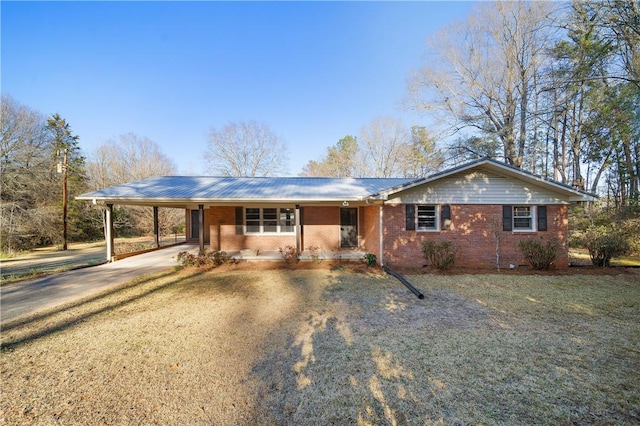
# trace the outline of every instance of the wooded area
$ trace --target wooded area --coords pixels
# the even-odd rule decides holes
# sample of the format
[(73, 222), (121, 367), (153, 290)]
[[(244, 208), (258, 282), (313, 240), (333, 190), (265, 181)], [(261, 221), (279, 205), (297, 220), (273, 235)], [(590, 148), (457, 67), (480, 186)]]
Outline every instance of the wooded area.
[[(581, 220), (605, 224), (612, 220), (612, 213), (635, 220), (637, 231), (640, 178), (640, 9), (635, 0), (611, 0), (564, 3), (523, 1), (480, 3), (467, 20), (446, 26), (429, 40), (425, 65), (410, 77), (407, 106), (423, 113), (434, 126), (408, 125), (393, 117), (379, 118), (362, 127), (359, 135), (347, 135), (328, 148), (324, 158), (309, 161), (301, 174), (307, 176), (420, 177), (468, 160), (490, 155), (514, 166), (601, 195), (600, 210), (581, 210)], [(106, 142), (86, 159), (81, 150), (81, 138), (73, 134), (69, 123), (55, 113), (47, 117), (5, 94), (2, 99), (0, 250), (10, 251), (63, 242), (62, 179), (68, 177), (68, 239), (75, 241), (101, 238), (104, 217), (100, 209), (72, 198), (81, 193), (156, 175), (176, 174), (176, 167), (151, 140), (131, 133)], [(211, 174), (242, 176), (276, 175), (284, 169), (286, 143), (265, 124), (247, 120), (211, 130), (205, 155)], [(137, 235), (151, 232), (152, 209), (115, 206), (115, 225), (120, 235)], [(176, 231), (184, 219), (184, 212), (160, 209), (163, 233)]]
[(579, 188), (601, 193), (617, 207), (637, 203), (640, 172), (640, 15), (638, 3), (634, 0), (581, 1), (570, 4), (548, 2), (508, 2), (482, 3), (466, 21), (446, 27), (429, 40), (429, 55), (424, 67), (410, 79), (411, 107), (436, 114), (449, 125), (445, 129), (459, 137), (449, 148), (463, 158), (485, 155), (504, 159), (507, 163)]
[[(105, 141), (88, 160), (83, 156), (80, 147), (80, 138), (72, 133), (71, 125), (56, 113), (48, 118), (4, 94), (1, 99), (2, 129), (2, 146), (0, 182), (2, 203), (0, 207), (0, 249), (4, 252), (26, 250), (45, 245), (57, 245), (64, 250), (64, 216), (67, 220), (69, 241), (90, 241), (102, 238), (104, 217), (102, 209), (84, 202), (74, 201), (74, 197), (82, 193), (155, 175), (170, 175), (175, 173), (175, 164), (161, 152), (153, 141), (130, 134), (121, 136), (116, 140)], [(120, 236), (150, 234), (153, 229), (153, 212), (150, 207), (114, 206), (114, 225)], [(159, 209), (161, 233), (166, 235), (184, 224), (184, 212), (176, 209)], [(66, 170), (68, 213), (63, 216), (63, 178)]]

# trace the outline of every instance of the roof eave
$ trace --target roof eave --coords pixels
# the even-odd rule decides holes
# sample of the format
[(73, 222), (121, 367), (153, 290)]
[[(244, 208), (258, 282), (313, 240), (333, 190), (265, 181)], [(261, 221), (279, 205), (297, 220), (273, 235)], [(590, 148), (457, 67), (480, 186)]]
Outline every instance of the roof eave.
[(250, 204), (270, 203), (285, 204), (324, 203), (365, 202), (365, 197), (329, 198), (227, 198), (219, 198), (215, 199), (207, 198), (192, 198), (142, 197), (116, 197), (84, 196), (82, 195), (74, 198), (77, 200), (84, 201), (90, 201), (96, 204), (144, 205), (181, 204)]

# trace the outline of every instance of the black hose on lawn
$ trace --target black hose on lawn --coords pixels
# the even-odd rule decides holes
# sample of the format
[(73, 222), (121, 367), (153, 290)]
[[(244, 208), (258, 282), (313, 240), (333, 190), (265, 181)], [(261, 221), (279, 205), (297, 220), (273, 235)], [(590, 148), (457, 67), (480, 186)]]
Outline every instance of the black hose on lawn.
[(393, 271), (385, 266), (381, 267), (387, 274), (391, 275), (396, 278), (402, 283), (410, 290), (420, 299), (424, 299), (424, 295), (403, 277), (399, 274)]

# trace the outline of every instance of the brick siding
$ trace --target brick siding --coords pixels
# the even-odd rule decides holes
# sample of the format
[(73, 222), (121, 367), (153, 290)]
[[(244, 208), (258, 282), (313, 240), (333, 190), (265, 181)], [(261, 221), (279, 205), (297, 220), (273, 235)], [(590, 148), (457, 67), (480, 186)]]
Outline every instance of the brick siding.
[(361, 244), (365, 251), (369, 253), (372, 253), (379, 257), (380, 246), (379, 233), (380, 226), (379, 213), (379, 206), (368, 206), (361, 208), (361, 217), (362, 219), (360, 225), (360, 234), (362, 235)]
[(340, 212), (339, 207), (335, 207), (329, 206), (325, 207), (321, 206), (304, 207), (303, 242), (303, 247), (306, 249), (310, 247), (318, 247), (325, 251), (333, 251), (339, 249), (340, 237), (340, 230), (339, 226), (340, 216)]
[[(510, 264), (518, 266), (526, 264), (516, 245), (523, 238), (558, 238), (562, 247), (554, 265), (559, 268), (568, 267), (567, 241), (568, 237), (568, 210), (566, 205), (547, 205), (547, 232), (502, 232), (502, 205), (451, 205), (451, 226), (446, 230), (425, 232), (405, 231), (405, 204), (384, 205), (384, 254), (383, 261), (390, 266), (420, 267), (426, 264), (421, 251), (422, 243), (428, 239), (439, 242), (450, 241), (459, 249), (454, 268), (471, 268), (492, 269), (496, 267), (496, 227), (500, 242), (500, 268), (508, 268)], [(296, 235), (236, 235), (235, 206), (225, 207), (212, 207), (205, 210), (205, 235), (210, 249), (231, 251), (245, 249), (276, 250), (287, 245), (296, 246)], [(339, 248), (340, 236), (339, 222), (340, 218), (339, 207), (331, 206), (304, 206), (302, 245), (303, 250), (313, 246), (326, 251), (333, 251)], [(379, 206), (374, 206), (359, 207), (359, 243), (361, 249), (379, 256)]]
[(386, 205), (384, 209), (384, 260), (385, 264), (407, 267), (421, 267), (426, 263), (421, 251), (421, 246), (426, 239), (438, 242), (451, 241), (458, 249), (454, 268), (472, 268), (491, 269), (496, 267), (496, 228), (500, 241), (500, 268), (508, 268), (510, 264), (518, 266), (527, 264), (516, 246), (519, 240), (527, 238), (537, 238), (546, 239), (554, 237), (560, 241), (561, 249), (555, 263), (556, 268), (568, 267), (567, 239), (568, 227), (568, 211), (566, 205), (547, 205), (548, 230), (544, 232), (507, 232), (502, 230), (502, 205), (451, 205), (451, 227), (447, 230), (428, 232), (405, 231), (405, 204)]

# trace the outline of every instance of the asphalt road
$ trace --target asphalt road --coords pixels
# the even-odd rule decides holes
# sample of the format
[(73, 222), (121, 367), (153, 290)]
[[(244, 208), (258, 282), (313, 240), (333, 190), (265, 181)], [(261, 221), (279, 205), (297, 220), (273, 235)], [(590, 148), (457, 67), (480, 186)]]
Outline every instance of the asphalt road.
[(176, 259), (177, 253), (187, 250), (197, 250), (197, 246), (183, 244), (165, 248), (155, 251), (134, 256), (111, 263), (58, 273), (31, 280), (26, 280), (2, 286), (0, 290), (0, 319), (1, 323), (48, 308), (52, 307), (94, 294), (124, 283), (132, 279), (145, 274), (159, 271), (170, 268), (178, 264)]

